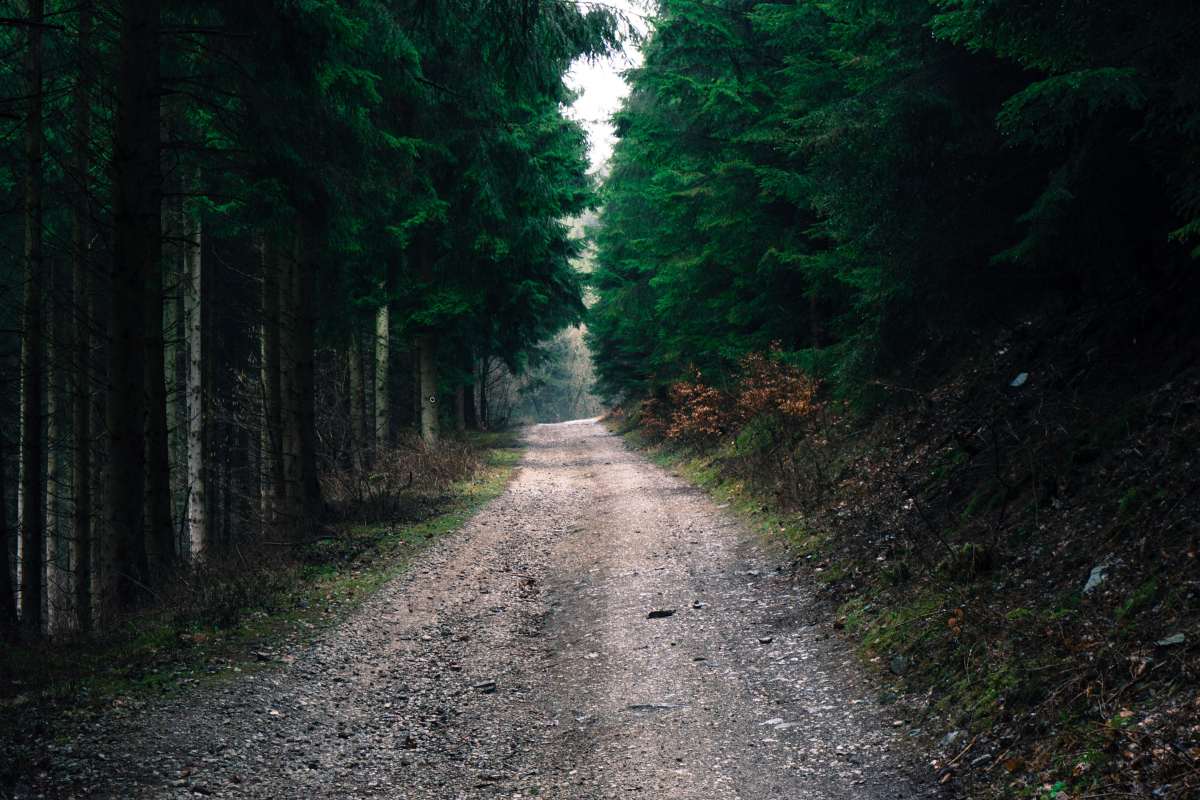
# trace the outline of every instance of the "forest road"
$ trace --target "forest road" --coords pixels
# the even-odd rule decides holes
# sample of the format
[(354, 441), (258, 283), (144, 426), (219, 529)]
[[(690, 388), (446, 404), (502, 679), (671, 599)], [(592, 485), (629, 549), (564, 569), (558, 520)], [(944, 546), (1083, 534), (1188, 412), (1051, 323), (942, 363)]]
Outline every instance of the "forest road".
[(806, 594), (775, 571), (781, 558), (694, 488), (634, 453), (593, 420), (528, 428), (521, 468), (502, 495), (415, 559), (407, 571), (287, 664), (203, 689), (184, 709), (162, 708), (120, 747), (143, 792), (153, 796), (213, 796), (271, 798), (630, 798), (896, 798), (919, 794), (909, 749), (844, 644), (831, 637), (827, 611), (819, 622)]

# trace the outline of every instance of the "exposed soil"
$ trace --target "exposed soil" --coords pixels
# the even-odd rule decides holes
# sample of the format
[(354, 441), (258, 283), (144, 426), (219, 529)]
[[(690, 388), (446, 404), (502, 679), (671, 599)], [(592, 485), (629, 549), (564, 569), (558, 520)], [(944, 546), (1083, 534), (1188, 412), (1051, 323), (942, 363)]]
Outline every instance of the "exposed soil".
[(876, 704), (878, 689), (831, 634), (832, 617), (797, 583), (779, 580), (782, 559), (698, 491), (632, 452), (593, 421), (529, 428), (524, 461), (510, 487), (464, 526), (417, 557), (408, 571), (288, 663), (200, 690), (190, 700), (137, 713), (57, 752), (53, 769), (78, 770), (104, 795), (303, 798), (360, 796), (461, 798), (531, 796), (582, 798), (628, 797), (631, 791), (654, 798), (891, 798), (923, 793), (896, 707)]

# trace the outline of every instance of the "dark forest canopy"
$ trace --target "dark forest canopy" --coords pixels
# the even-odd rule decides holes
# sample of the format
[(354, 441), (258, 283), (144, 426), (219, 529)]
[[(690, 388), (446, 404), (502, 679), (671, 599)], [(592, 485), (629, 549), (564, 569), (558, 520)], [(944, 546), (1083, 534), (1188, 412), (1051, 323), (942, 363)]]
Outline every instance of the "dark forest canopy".
[(159, 583), (209, 551), (326, 513), (329, 476), (348, 469), (368, 481), (372, 463), (411, 428), (431, 446), (441, 425), (487, 425), (489, 403), (479, 379), (500, 364), (519, 372), (542, 341), (583, 318), (582, 284), (570, 262), (580, 251), (564, 220), (595, 205), (583, 131), (564, 114), (573, 97), (563, 80), (572, 62), (609, 53), (621, 40), (621, 21), (606, 9), (557, 0), (488, 0), (478, 3), (371, 0), (188, 2), (184, 0), (23, 0), (9, 5), (0, 26), (3, 135), (0, 298), (0, 456), (0, 618), (33, 632), (114, 625)]
[(844, 390), (911, 373), (918, 356), (967, 338), (981, 327), (1052, 298), (1067, 302), (1119, 294), (1146, 282), (1169, 282), (1194, 270), (1200, 231), (1200, 4), (1119, 0), (840, 0), (785, 2), (664, 0), (639, 67), (627, 73), (633, 92), (615, 119), (619, 139), (606, 185), (594, 284), (600, 299), (588, 323), (602, 387), (610, 396), (655, 394), (694, 365), (713, 381), (730, 372), (741, 356), (779, 344), (790, 359), (834, 375)]

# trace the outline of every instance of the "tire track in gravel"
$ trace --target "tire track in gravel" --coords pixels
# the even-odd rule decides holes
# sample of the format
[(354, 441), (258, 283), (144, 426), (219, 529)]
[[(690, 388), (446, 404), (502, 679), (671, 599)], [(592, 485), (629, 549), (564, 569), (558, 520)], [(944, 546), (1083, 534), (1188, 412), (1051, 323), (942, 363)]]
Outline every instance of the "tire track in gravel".
[[(108, 755), (108, 792), (168, 797), (214, 796), (266, 798), (479, 798), (529, 796), (560, 798), (906, 798), (918, 792), (913, 763), (850, 655), (812, 621), (808, 594), (770, 577), (778, 559), (700, 492), (636, 455), (594, 421), (535, 426), (525, 433), (526, 455), (508, 488), (463, 526), (415, 558), (407, 570), (288, 665), (206, 689), (183, 707), (165, 707), (148, 716)], [(674, 610), (669, 618), (647, 619), (649, 611)]]

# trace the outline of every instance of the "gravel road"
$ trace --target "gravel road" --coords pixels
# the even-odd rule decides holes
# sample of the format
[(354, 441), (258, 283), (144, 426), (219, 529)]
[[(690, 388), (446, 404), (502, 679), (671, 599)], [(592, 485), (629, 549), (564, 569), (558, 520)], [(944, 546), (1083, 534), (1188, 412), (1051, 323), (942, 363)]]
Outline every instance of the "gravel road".
[(873, 686), (830, 632), (829, 620), (793, 582), (777, 581), (780, 558), (695, 489), (634, 453), (593, 420), (528, 428), (522, 465), (507, 489), (466, 524), (419, 555), (407, 571), (287, 664), (198, 691), (185, 707), (165, 706), (107, 748), (113, 796), (193, 797), (314, 798), (362, 796), (413, 798), (547, 797), (552, 798), (894, 798), (932, 790), (915, 785), (911, 754)]

